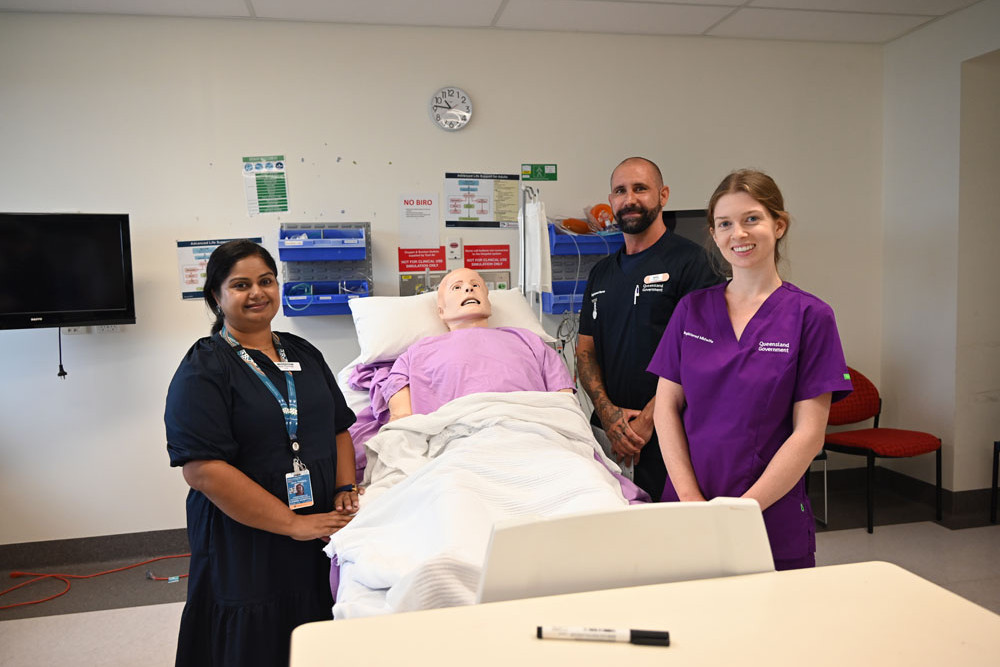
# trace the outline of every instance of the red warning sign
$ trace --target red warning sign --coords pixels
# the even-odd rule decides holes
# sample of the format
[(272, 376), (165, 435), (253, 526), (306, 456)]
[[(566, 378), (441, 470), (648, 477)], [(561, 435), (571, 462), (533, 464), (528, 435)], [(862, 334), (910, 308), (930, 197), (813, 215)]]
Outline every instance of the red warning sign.
[(405, 273), (427, 270), (436, 271), (445, 271), (447, 267), (444, 245), (437, 248), (398, 248), (398, 257), (399, 273)]
[(464, 263), (465, 267), (476, 270), (510, 270), (510, 245), (466, 245), (464, 249)]

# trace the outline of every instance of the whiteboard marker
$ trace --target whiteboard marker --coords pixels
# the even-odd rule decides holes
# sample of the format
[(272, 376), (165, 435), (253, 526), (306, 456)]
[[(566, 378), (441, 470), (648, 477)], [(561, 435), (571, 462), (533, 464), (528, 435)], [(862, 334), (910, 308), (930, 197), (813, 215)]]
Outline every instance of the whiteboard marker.
[(542, 639), (559, 639), (616, 642), (644, 645), (670, 646), (669, 632), (665, 631), (641, 630), (632, 629), (624, 630), (601, 628), (573, 627), (567, 626), (537, 626), (537, 638)]

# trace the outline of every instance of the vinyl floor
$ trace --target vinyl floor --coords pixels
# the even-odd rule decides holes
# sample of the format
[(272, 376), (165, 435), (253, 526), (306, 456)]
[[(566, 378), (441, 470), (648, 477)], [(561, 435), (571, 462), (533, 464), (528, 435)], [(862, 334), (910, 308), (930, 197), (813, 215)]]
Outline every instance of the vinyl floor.
[[(148, 579), (146, 572), (161, 578), (185, 573), (187, 558), (160, 561), (99, 577), (73, 581), (70, 592), (50, 602), (0, 611), (0, 665), (14, 667), (98, 665), (111, 667), (140, 665), (153, 667), (173, 665), (177, 629), (185, 595), (185, 580), (173, 583)], [(932, 521), (934, 508), (882, 494), (877, 499), (878, 514), (874, 534), (868, 534), (864, 527), (864, 498), (834, 493), (830, 500), (830, 526), (817, 532), (817, 562), (819, 566), (875, 560), (893, 562), (996, 613), (1000, 613), (1000, 525), (989, 525), (984, 515), (950, 522), (969, 527), (953, 527)], [(46, 596), (64, 589), (64, 583), (48, 580), (0, 597), (0, 606)], [(121, 560), (68, 564), (38, 569), (44, 572), (89, 574), (134, 564)], [(0, 590), (23, 579), (9, 579), (12, 568), (0, 571)], [(16, 564), (17, 568), (28, 570), (31, 564)], [(813, 500), (820, 513), (820, 497)]]

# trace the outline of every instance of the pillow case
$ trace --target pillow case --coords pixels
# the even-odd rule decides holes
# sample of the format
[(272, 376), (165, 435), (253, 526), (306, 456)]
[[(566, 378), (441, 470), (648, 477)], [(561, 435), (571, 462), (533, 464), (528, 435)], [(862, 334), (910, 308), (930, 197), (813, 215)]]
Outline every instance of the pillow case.
[[(412, 344), (422, 338), (446, 333), (448, 329), (438, 316), (436, 291), (404, 297), (369, 297), (353, 299), (349, 301), (361, 351), (356, 363), (371, 363), (395, 359)], [(489, 323), (493, 327), (513, 327), (526, 329), (535, 333), (548, 343), (556, 342), (554, 338), (545, 332), (535, 314), (523, 296), (516, 290), (491, 290), (489, 296), (492, 312)]]

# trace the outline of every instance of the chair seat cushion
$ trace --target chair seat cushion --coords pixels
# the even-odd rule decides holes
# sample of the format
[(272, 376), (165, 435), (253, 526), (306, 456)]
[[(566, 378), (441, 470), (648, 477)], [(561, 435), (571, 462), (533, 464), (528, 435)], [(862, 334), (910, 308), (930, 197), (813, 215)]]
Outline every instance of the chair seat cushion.
[[(834, 446), (870, 450), (880, 457), (906, 457), (919, 455), (938, 450), (941, 445), (940, 439), (931, 434), (923, 432), (889, 428), (871, 428), (825, 434), (825, 444)], [(865, 454), (860, 450), (857, 454)]]

